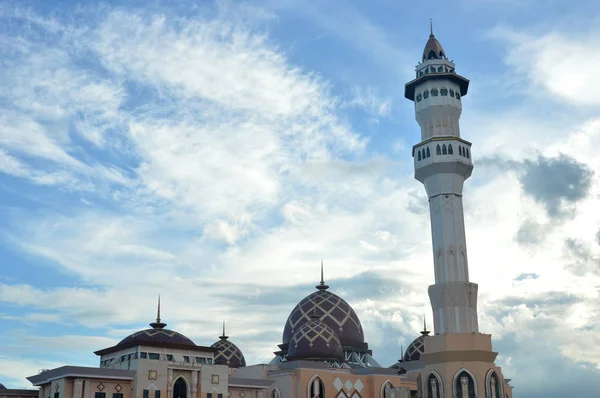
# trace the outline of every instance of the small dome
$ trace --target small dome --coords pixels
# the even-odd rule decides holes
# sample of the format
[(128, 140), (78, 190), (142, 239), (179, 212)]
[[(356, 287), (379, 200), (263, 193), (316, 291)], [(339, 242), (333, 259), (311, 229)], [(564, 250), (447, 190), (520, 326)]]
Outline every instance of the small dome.
[(0, 390), (6, 390), (7, 389), (1, 382), (0, 385)]
[(425, 329), (421, 332), (421, 336), (417, 337), (408, 347), (405, 352), (402, 360), (406, 362), (411, 361), (418, 361), (423, 353), (424, 351), (424, 339), (428, 336), (430, 332)]
[(282, 340), (283, 344), (288, 344), (295, 333), (302, 325), (310, 320), (313, 313), (321, 321), (334, 330), (340, 341), (343, 346), (349, 346), (359, 348), (365, 347), (363, 328), (357, 315), (350, 305), (344, 300), (338, 296), (328, 291), (328, 287), (321, 279), (321, 284), (317, 286), (318, 290), (305, 298), (296, 305), (290, 314), (286, 322)]
[(317, 316), (315, 316), (307, 322), (303, 323), (301, 327), (295, 331), (289, 344), (287, 356), (288, 360), (326, 360), (343, 361), (343, 354), (342, 345), (334, 330), (323, 322), (319, 320)]
[(236, 368), (245, 367), (246, 365), (245, 357), (241, 351), (235, 344), (228, 340), (229, 336), (225, 336), (225, 328), (223, 325), (223, 334), (219, 338), (220, 340), (213, 344), (211, 347), (216, 348), (219, 350), (215, 355), (214, 359), (214, 363), (220, 365), (225, 365), (231, 368)]
[(432, 33), (431, 33), (425, 47), (423, 52), (422, 61), (430, 59), (445, 59), (447, 58), (444, 50), (439, 42)]

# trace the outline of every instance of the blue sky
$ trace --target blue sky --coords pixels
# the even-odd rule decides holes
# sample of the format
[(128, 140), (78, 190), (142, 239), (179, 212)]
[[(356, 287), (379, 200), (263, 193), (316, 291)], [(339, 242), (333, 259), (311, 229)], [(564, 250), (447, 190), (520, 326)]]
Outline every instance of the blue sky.
[(473, 143), (474, 173), (464, 189), (470, 276), (479, 286), (480, 330), (492, 334), (499, 364), (521, 398), (587, 395), (600, 387), (600, 297), (600, 218), (597, 214), (600, 129), (600, 78), (597, 74), (600, 4), (591, 1), (471, 0), (411, 2), (308, 2), (284, 0), (247, 2), (133, 1), (129, 2), (5, 1), (0, 5), (0, 314), (3, 325), (0, 346), (0, 382), (10, 387), (27, 387), (24, 377), (61, 364), (98, 365), (93, 351), (113, 344), (153, 320), (157, 294), (163, 295), (163, 320), (201, 345), (216, 341), (222, 319), (251, 364), (270, 360), (280, 340), (286, 317), (297, 302), (314, 290), (323, 257), (328, 285), (356, 308), (376, 360), (389, 367), (419, 332), (424, 314), (431, 320), (426, 287), (433, 281), (429, 220), (424, 188), (414, 179), (410, 149), (420, 138), (411, 103), (403, 98), (403, 85), (410, 79), (428, 36), (429, 18), (433, 18), (435, 33), (460, 73), (472, 81), (463, 103), (462, 136)]

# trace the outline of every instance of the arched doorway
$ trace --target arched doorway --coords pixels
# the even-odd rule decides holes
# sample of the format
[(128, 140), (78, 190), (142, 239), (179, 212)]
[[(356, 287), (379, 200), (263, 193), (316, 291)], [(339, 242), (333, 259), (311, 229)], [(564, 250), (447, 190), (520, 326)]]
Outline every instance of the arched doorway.
[(175, 382), (173, 388), (173, 397), (171, 398), (187, 398), (187, 385), (185, 381), (182, 377), (179, 377)]

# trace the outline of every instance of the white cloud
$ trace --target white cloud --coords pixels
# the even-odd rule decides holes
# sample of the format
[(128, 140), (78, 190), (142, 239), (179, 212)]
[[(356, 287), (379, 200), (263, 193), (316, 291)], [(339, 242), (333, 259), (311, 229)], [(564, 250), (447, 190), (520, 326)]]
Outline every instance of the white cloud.
[(593, 66), (600, 63), (600, 54), (592, 50), (600, 38), (600, 33), (595, 31), (573, 33), (569, 35), (559, 31), (552, 31), (538, 36), (499, 27), (492, 35), (506, 41), (508, 48), (508, 54), (506, 61), (516, 74), (520, 75), (527, 88), (524, 92), (533, 97), (550, 96), (570, 102), (575, 105), (596, 105), (600, 103), (600, 92), (593, 88), (600, 86), (600, 79)]

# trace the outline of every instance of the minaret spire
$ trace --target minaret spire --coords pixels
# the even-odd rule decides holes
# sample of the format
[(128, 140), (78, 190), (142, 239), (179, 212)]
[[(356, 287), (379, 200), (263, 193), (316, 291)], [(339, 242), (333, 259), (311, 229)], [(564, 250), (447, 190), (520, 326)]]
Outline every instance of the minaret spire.
[(325, 284), (324, 277), (323, 264), (323, 260), (321, 260), (321, 277), (320, 284), (315, 287), (319, 290), (326, 290), (330, 287), (329, 286)]
[(167, 326), (167, 324), (163, 322), (161, 322), (160, 312), (161, 308), (161, 302), (160, 295), (159, 293), (158, 300), (157, 311), (157, 315), (156, 322), (150, 323), (150, 326), (155, 329), (162, 329)]

